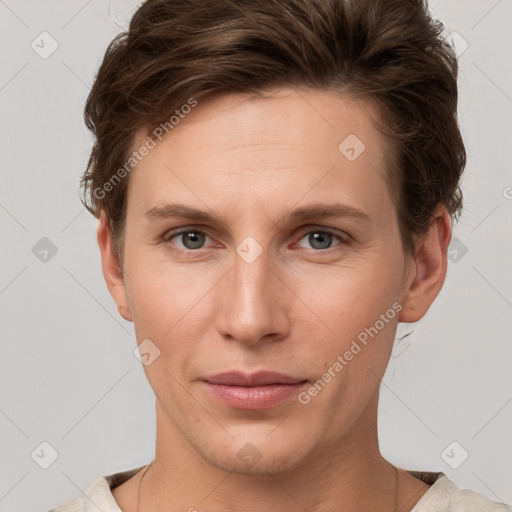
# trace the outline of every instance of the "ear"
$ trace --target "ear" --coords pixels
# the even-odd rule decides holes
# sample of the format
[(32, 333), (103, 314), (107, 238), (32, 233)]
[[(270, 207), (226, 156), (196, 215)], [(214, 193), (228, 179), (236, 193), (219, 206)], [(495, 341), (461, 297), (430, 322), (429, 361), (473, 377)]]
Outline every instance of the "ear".
[(413, 323), (418, 321), (424, 316), (439, 293), (445, 280), (447, 265), (447, 251), (452, 235), (451, 220), (449, 215), (444, 207), (438, 207), (427, 232), (418, 239), (416, 244), (414, 260), (402, 303), (402, 309), (398, 317), (399, 322)]
[(97, 241), (100, 249), (103, 274), (109, 291), (115, 302), (119, 312), (124, 319), (128, 321), (133, 321), (132, 317), (128, 304), (123, 274), (118, 260), (113, 249), (111, 236), (107, 218), (104, 210), (101, 210), (97, 234)]

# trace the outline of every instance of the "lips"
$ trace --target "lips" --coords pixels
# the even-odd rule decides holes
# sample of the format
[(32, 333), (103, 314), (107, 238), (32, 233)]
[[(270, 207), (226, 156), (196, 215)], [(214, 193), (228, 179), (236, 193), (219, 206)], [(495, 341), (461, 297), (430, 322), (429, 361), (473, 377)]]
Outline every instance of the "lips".
[(247, 387), (252, 386), (262, 386), (274, 384), (298, 384), (306, 381), (307, 379), (293, 377), (282, 373), (267, 371), (262, 371), (251, 374), (246, 374), (236, 371), (231, 372), (227, 372), (211, 376), (204, 377), (203, 380), (213, 384), (219, 384), (235, 386), (243, 386)]
[(202, 378), (209, 393), (223, 404), (235, 409), (260, 410), (271, 408), (283, 402), (299, 391), (309, 381), (277, 372), (263, 371), (250, 374), (246, 374), (236, 371), (232, 371)]

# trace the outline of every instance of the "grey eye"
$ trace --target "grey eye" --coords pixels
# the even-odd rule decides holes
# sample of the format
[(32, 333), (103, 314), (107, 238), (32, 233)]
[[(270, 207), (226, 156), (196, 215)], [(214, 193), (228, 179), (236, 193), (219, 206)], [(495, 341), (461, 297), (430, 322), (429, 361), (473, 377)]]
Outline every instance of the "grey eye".
[(181, 241), (184, 249), (190, 250), (201, 249), (205, 242), (206, 234), (199, 231), (192, 230), (188, 230), (177, 234), (170, 238), (169, 237), (169, 241), (175, 238)]
[(327, 249), (331, 247), (333, 238), (339, 238), (334, 235), (328, 232), (324, 231), (313, 231), (302, 237), (301, 241), (307, 238), (308, 243), (310, 244), (312, 248), (318, 250)]

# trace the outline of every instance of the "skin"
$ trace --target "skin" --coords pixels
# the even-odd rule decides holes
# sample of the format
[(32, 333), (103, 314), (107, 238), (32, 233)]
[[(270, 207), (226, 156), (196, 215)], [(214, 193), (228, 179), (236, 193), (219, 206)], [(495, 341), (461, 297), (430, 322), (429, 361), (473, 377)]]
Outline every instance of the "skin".
[[(416, 322), (423, 317), (440, 291), (445, 277), (452, 222), (440, 205), (426, 234), (416, 238), (415, 255), (404, 254), (400, 238), (395, 203), (383, 178), (390, 175), (387, 145), (375, 126), (380, 114), (374, 105), (321, 91), (277, 88), (258, 100), (234, 92), (199, 100), (198, 105), (133, 170), (129, 179), (123, 262), (121, 266), (114, 254), (104, 211), (97, 232), (105, 281), (122, 317), (134, 323), (138, 343), (150, 338), (161, 354), (144, 370), (156, 397), (157, 434), (155, 460), (143, 480), (140, 510), (165, 511), (171, 510), (224, 511), (333, 511), (343, 502), (346, 511), (395, 510), (395, 468), (380, 455), (377, 432), (378, 388), (391, 354), (398, 322)], [(235, 410), (213, 398), (200, 378), (233, 369), (251, 373), (265, 368), (316, 382), (350, 346), (358, 334), (374, 324), (396, 302), (403, 308), (324, 388), (305, 405), (293, 396), (278, 406), (261, 411)], [(337, 202), (363, 211), (369, 218), (308, 219), (291, 222), (285, 215), (299, 207)], [(174, 201), (206, 211), (224, 220), (199, 222), (184, 218), (149, 218), (144, 212)], [(398, 510), (410, 510), (430, 487), (398, 467)], [(136, 511), (141, 471), (112, 492), (123, 512)], [(355, 134), (367, 147), (355, 161), (349, 161), (337, 148), (349, 134)], [(169, 233), (176, 228), (193, 228), (205, 234), (198, 248), (187, 252), (186, 239)], [(264, 251), (249, 264), (235, 250), (250, 235)], [(250, 466), (236, 456), (247, 443), (253, 443), (261, 457)], [(324, 246), (312, 238), (316, 232), (324, 233)], [(138, 148), (148, 134), (140, 132), (134, 148)]]

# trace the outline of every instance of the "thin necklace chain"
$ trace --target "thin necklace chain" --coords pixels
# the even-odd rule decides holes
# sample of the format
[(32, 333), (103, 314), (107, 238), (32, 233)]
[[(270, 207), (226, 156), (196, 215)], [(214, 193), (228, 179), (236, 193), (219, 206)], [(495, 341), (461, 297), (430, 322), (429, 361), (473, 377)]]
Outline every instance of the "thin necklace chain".
[(139, 483), (138, 492), (138, 493), (137, 512), (139, 512), (140, 506), (140, 502), (141, 488), (142, 482), (148, 470), (152, 463), (152, 461), (146, 468), (143, 474)]
[[(398, 512), (398, 471), (395, 466), (391, 466), (394, 468), (395, 474), (395, 491), (394, 512)], [(140, 512), (140, 504), (141, 488), (142, 482), (146, 474), (152, 463), (152, 461), (145, 469), (143, 474), (139, 483), (138, 491), (137, 512)]]

